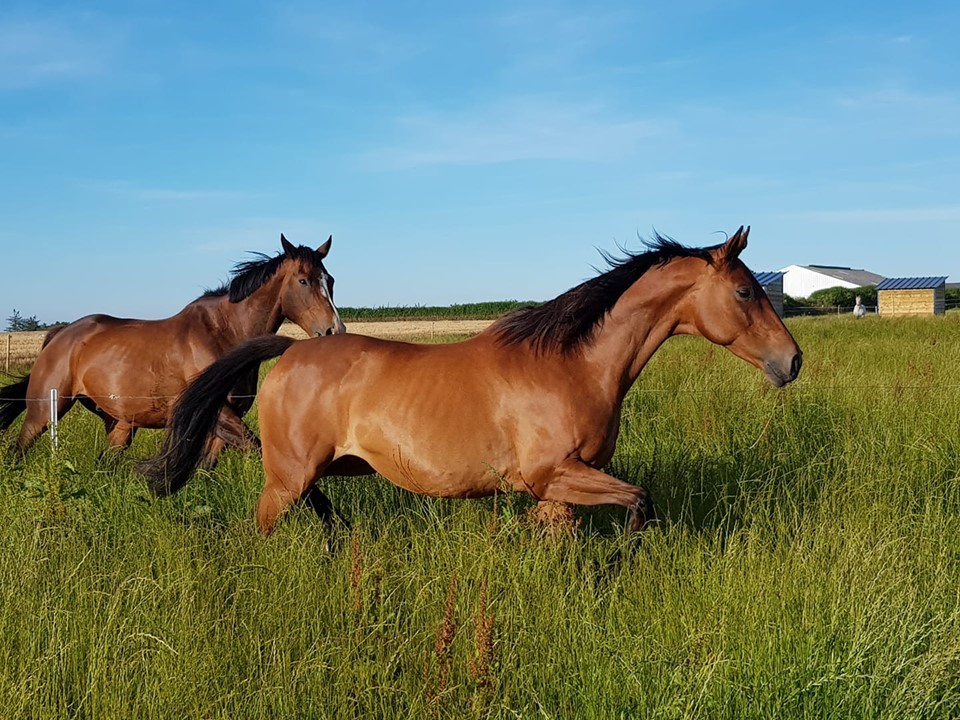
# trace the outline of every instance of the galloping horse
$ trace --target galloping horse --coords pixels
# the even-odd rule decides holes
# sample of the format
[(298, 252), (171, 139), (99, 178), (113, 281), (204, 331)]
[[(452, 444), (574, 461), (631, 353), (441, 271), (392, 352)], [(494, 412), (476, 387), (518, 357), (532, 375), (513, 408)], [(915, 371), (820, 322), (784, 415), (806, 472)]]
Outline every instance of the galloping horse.
[[(287, 317), (312, 336), (330, 335), (346, 331), (333, 302), (333, 279), (322, 264), (332, 245), (332, 237), (317, 249), (293, 245), (281, 234), (283, 252), (273, 257), (263, 255), (235, 266), (230, 283), (206, 293), (172, 317), (160, 320), (121, 319), (101, 314), (87, 316), (49, 332), (31, 372), (13, 384), (0, 389), (0, 431), (6, 428), (26, 409), (26, 417), (13, 447), (15, 452), (23, 453), (46, 428), (49, 416), (48, 397), (51, 388), (58, 389), (57, 412), (61, 416), (77, 401), (102, 418), (110, 447), (128, 447), (137, 427), (161, 428), (166, 426), (174, 399), (201, 370), (249, 338), (276, 332)], [(257, 441), (241, 419), (252, 404), (257, 382), (257, 371), (238, 377), (217, 420), (216, 434), (209, 441), (205, 460), (211, 464), (225, 444), (242, 446)]]
[(179, 398), (161, 452), (147, 467), (152, 489), (162, 495), (182, 487), (198, 463), (202, 446), (231, 387), (265, 359), (282, 355), (261, 386), (258, 408), (266, 481), (255, 513), (260, 531), (269, 535), (284, 510), (310, 491), (320, 476), (379, 473), (396, 485), (417, 493), (452, 498), (484, 497), (505, 489), (526, 492), (536, 499), (586, 505), (615, 504), (629, 508), (627, 531), (639, 530), (655, 516), (647, 490), (614, 478), (600, 471), (613, 457), (624, 396), (654, 352), (673, 334), (701, 335), (760, 369), (777, 388), (797, 378), (803, 354), (740, 257), (750, 231), (742, 227), (722, 245), (697, 250), (657, 236), (646, 252), (611, 261), (611, 269), (541, 306), (518, 309), (468, 341), (444, 345), (418, 345), (353, 335), (295, 343), (283, 337), (256, 338), (233, 350), (204, 371)]

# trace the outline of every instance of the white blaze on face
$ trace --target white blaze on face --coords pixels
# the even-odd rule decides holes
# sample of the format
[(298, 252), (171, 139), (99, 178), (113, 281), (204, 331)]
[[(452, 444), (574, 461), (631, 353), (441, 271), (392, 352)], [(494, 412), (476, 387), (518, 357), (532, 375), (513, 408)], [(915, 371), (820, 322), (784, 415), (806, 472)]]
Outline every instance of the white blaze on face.
[(335, 306), (330, 288), (330, 276), (326, 273), (322, 273), (320, 280), (320, 288), (321, 292), (330, 305), (333, 312), (335, 326), (342, 331), (345, 327), (339, 315), (338, 309)]

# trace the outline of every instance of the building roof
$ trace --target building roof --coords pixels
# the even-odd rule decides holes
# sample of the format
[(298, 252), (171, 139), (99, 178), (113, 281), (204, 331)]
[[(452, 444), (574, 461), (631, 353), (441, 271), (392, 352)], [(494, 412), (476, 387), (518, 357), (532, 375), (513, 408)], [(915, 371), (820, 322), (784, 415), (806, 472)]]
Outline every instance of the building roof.
[(883, 276), (861, 269), (854, 269), (849, 267), (820, 265), (810, 265), (806, 266), (798, 266), (842, 281), (851, 283), (858, 287), (874, 285), (884, 280)]
[(888, 278), (884, 280), (876, 286), (876, 290), (903, 290), (926, 289), (935, 289), (944, 284), (947, 278), (946, 276), (937, 276), (933, 277), (918, 277)]
[(780, 280), (784, 276), (785, 272), (754, 272), (754, 275), (761, 287), (765, 287)]

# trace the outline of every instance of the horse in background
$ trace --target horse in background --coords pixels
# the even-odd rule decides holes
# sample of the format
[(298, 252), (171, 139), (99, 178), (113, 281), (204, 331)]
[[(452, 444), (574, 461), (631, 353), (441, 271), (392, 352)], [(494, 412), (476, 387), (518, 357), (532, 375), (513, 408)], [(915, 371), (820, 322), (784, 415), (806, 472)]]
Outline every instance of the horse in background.
[[(23, 411), (27, 414), (12, 448), (22, 455), (48, 426), (50, 389), (57, 389), (57, 414), (62, 417), (77, 401), (103, 420), (109, 448), (128, 448), (137, 428), (164, 428), (168, 422), (173, 401), (195, 376), (223, 355), (250, 338), (275, 333), (286, 317), (312, 336), (325, 336), (346, 332), (333, 300), (334, 280), (323, 264), (331, 248), (332, 236), (317, 249), (293, 245), (281, 234), (282, 252), (273, 257), (261, 254), (234, 267), (231, 280), (218, 289), (208, 291), (171, 317), (159, 320), (122, 319), (102, 314), (90, 315), (50, 331), (29, 374), (0, 389), (0, 431), (8, 428)], [(256, 368), (236, 380), (226, 398), (205, 453), (205, 461), (211, 465), (225, 445), (244, 446), (258, 441), (241, 419), (253, 403), (258, 378)]]
[(760, 369), (771, 383), (780, 388), (798, 377), (803, 354), (750, 271), (739, 258), (750, 231), (742, 227), (722, 245), (697, 250), (657, 236), (647, 252), (611, 260), (611, 269), (545, 304), (512, 312), (472, 339), (446, 345), (420, 345), (352, 335), (297, 342), (278, 336), (257, 338), (240, 345), (202, 372), (178, 398), (160, 454), (142, 466), (156, 495), (178, 490), (191, 476), (232, 388), (269, 358), (281, 357), (260, 388), (258, 410), (266, 481), (255, 512), (260, 532), (270, 534), (283, 511), (312, 491), (319, 477), (378, 473), (403, 489), (436, 497), (463, 498), (487, 496), (510, 488), (538, 499), (584, 505), (615, 504), (629, 509), (628, 531), (638, 530), (655, 517), (648, 490), (619, 480), (601, 471), (613, 457), (624, 397), (654, 352), (673, 334), (701, 335)]

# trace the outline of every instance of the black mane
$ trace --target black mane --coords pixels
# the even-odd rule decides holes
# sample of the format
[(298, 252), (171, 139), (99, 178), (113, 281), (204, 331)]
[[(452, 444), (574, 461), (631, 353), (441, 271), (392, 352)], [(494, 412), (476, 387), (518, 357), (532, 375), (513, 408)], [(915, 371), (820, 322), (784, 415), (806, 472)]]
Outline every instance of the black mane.
[(571, 352), (590, 339), (595, 331), (603, 322), (606, 315), (626, 290), (650, 268), (680, 257), (696, 257), (713, 264), (712, 248), (689, 248), (667, 237), (654, 233), (653, 240), (644, 242), (648, 250), (642, 253), (632, 254), (624, 250), (625, 257), (616, 257), (601, 250), (601, 254), (610, 267), (606, 272), (586, 281), (543, 305), (526, 307), (513, 311), (496, 322), (492, 330), (501, 345), (515, 345), (529, 340), (537, 354), (549, 351)]
[(283, 262), (287, 259), (300, 260), (320, 270), (323, 269), (322, 260), (316, 251), (306, 246), (298, 246), (291, 252), (282, 252), (273, 257), (253, 251), (254, 259), (237, 263), (231, 273), (232, 279), (217, 288), (205, 291), (201, 298), (229, 296), (230, 303), (238, 303), (253, 293), (272, 277)]

